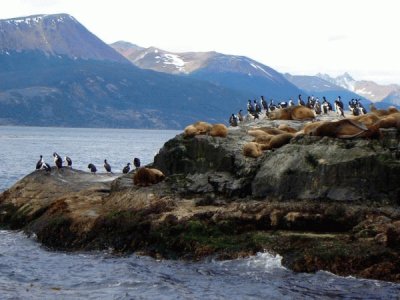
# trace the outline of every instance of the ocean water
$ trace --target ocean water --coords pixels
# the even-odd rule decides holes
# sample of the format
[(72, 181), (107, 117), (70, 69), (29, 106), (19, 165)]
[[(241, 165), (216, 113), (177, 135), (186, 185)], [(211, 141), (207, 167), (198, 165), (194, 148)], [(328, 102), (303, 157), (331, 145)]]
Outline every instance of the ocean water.
[[(387, 282), (336, 276), (330, 273), (321, 271), (314, 274), (295, 273), (281, 266), (281, 258), (267, 253), (260, 253), (255, 256), (244, 259), (218, 261), (210, 258), (200, 262), (191, 262), (160, 260), (134, 255), (119, 257), (107, 252), (71, 253), (50, 251), (36, 242), (34, 237), (27, 237), (21, 232), (16, 231), (0, 230), (0, 299), (255, 299), (400, 299), (400, 285)], [(72, 158), (74, 168), (86, 170), (89, 162), (96, 164), (100, 172), (105, 172), (102, 166), (104, 158), (109, 161), (114, 172), (120, 172), (127, 162), (132, 162), (133, 157), (139, 157), (143, 164), (151, 162), (154, 156), (166, 141), (180, 132), (174, 131), (132, 130), (122, 129), (85, 129), (18, 127), (0, 127), (0, 191), (9, 187), (19, 179), (33, 170), (40, 154), (53, 166), (52, 153), (56, 151), (62, 156), (67, 155)]]

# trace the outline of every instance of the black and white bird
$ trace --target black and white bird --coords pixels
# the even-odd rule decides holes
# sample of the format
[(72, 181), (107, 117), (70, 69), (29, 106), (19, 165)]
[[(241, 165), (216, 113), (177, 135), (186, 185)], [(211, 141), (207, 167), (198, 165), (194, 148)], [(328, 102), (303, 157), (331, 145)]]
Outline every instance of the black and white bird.
[(104, 161), (104, 166), (105, 170), (109, 173), (113, 173), (111, 171), (111, 167), (109, 163), (108, 163), (106, 159)]
[(44, 164), (43, 156), (41, 155), (40, 154), (40, 159), (38, 161), (36, 165), (36, 170), (37, 170), (41, 169), (43, 164)]
[(47, 163), (43, 162), (42, 167), (41, 165), (41, 169), (46, 171), (47, 172), (51, 172), (51, 166)]
[(141, 164), (140, 159), (135, 157), (133, 161), (135, 168), (139, 168)]
[(72, 168), (72, 161), (70, 157), (67, 156), (66, 155), (64, 160), (68, 167)]
[(95, 165), (91, 163), (88, 165), (88, 167), (92, 173), (96, 173), (97, 171), (97, 169)]
[(123, 173), (126, 174), (130, 171), (130, 163), (126, 163), (128, 164), (123, 168)]
[(53, 153), (54, 161), (54, 162), (58, 169), (62, 168), (62, 158), (55, 152)]

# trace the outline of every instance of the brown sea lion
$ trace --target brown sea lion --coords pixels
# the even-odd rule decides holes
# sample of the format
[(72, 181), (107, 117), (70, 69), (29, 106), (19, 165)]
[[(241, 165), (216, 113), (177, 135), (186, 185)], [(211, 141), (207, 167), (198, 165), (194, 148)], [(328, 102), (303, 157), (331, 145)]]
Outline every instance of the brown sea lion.
[(315, 122), (311, 122), (306, 124), (305, 125), (302, 130), (305, 135), (311, 135), (311, 133), (314, 129), (322, 124), (327, 123), (326, 121), (319, 121)]
[(275, 120), (299, 120), (314, 119), (315, 117), (315, 112), (307, 107), (303, 106), (293, 106), (289, 107), (275, 110), (270, 113), (270, 119)]
[(274, 135), (269, 135), (271, 134), (264, 133), (264, 135), (261, 135), (255, 138), (253, 142), (260, 144), (268, 144), (270, 141), (273, 136), (274, 138)]
[(164, 179), (165, 175), (159, 170), (154, 168), (150, 168), (142, 167), (137, 170), (134, 175), (133, 178), (134, 185), (141, 186), (147, 186), (158, 183)]
[(284, 145), (288, 144), (290, 141), (294, 136), (294, 134), (292, 133), (285, 133), (277, 135), (276, 135), (271, 138), (268, 144), (264, 145), (261, 146), (261, 149), (264, 150), (268, 150), (282, 147)]
[(188, 125), (184, 130), (184, 137), (194, 137), (197, 133), (198, 132), (197, 128), (193, 125)]
[(287, 124), (280, 124), (278, 127), (278, 129), (291, 133), (295, 133), (299, 130), (297, 130), (291, 127)]
[(257, 129), (257, 130), (261, 130), (265, 132), (266, 133), (273, 135), (282, 134), (282, 133), (286, 133), (286, 131), (276, 128), (272, 127), (260, 127), (258, 128)]
[(325, 136), (337, 138), (352, 138), (356, 137), (361, 136), (367, 132), (368, 128), (363, 124), (353, 120), (349, 119), (342, 119), (342, 120), (330, 122), (325, 122), (316, 127), (310, 131), (310, 135), (317, 136)]
[(267, 133), (264, 131), (260, 129), (251, 129), (246, 132), (249, 134), (249, 135), (257, 138), (257, 137), (266, 135)]
[(197, 129), (199, 135), (206, 134), (211, 130), (212, 126), (211, 124), (206, 122), (200, 121), (197, 122), (192, 125)]
[(223, 124), (214, 124), (209, 132), (209, 135), (215, 137), (226, 137), (228, 133), (228, 131), (227, 127)]
[(392, 106), (390, 106), (387, 110), (389, 114), (392, 114), (400, 112), (399, 111), (396, 107)]
[(368, 113), (368, 114), (352, 117), (351, 119), (361, 123), (367, 126), (367, 127), (375, 123), (381, 119), (377, 116), (378, 115), (372, 113)]
[(243, 154), (244, 156), (256, 158), (262, 155), (263, 153), (260, 144), (254, 142), (250, 142), (246, 144), (245, 144), (243, 148)]

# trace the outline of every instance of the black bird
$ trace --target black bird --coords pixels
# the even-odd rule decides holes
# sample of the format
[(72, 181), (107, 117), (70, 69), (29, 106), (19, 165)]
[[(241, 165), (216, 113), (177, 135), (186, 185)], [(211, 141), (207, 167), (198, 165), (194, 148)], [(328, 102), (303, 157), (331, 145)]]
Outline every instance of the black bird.
[(40, 159), (38, 161), (36, 165), (36, 170), (37, 170), (41, 169), (44, 162), (43, 157), (44, 156), (40, 155)]
[(104, 167), (107, 172), (112, 173), (111, 171), (111, 167), (109, 163), (108, 163), (106, 159), (104, 161)]
[(88, 165), (88, 167), (92, 173), (96, 173), (97, 171), (97, 169), (95, 165), (91, 163)]
[(43, 163), (41, 167), (41, 169), (45, 170), (47, 172), (51, 172), (51, 168), (49, 164), (44, 162)]
[(140, 159), (135, 157), (133, 163), (134, 161), (134, 166), (137, 168), (139, 168), (141, 164)]
[(55, 164), (59, 169), (62, 168), (62, 159), (55, 151), (53, 154)]
[(130, 171), (130, 163), (126, 163), (128, 164), (123, 168), (123, 173), (126, 174)]
[(72, 168), (72, 162), (71, 157), (70, 159), (67, 155), (65, 158), (65, 162), (66, 162), (68, 167)]

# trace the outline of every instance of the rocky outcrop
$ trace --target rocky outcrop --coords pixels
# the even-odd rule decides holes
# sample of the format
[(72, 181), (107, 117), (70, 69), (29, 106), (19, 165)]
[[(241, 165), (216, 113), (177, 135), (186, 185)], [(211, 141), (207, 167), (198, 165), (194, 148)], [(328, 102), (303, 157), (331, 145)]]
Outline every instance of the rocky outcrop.
[[(398, 131), (389, 129), (383, 132), (383, 138), (379, 140), (354, 139), (345, 140), (323, 137), (297, 136), (288, 144), (278, 149), (266, 151), (258, 158), (245, 157), (242, 153), (243, 146), (254, 139), (246, 133), (249, 127), (230, 128), (226, 138), (198, 135), (186, 138), (182, 134), (167, 142), (156, 156), (151, 167), (161, 170), (166, 176), (165, 180), (152, 186), (138, 187), (133, 184), (133, 173), (119, 176), (107, 174), (93, 174), (71, 169), (33, 172), (0, 195), (0, 224), (36, 235), (38, 241), (53, 249), (77, 250), (112, 249), (117, 252), (136, 252), (159, 257), (197, 259), (211, 255), (221, 258), (232, 258), (253, 254), (259, 251), (270, 251), (282, 255), (284, 265), (296, 271), (311, 272), (323, 269), (342, 275), (351, 275), (400, 282), (400, 228), (399, 183), (400, 170)], [(289, 122), (292, 127), (299, 128), (298, 121), (267, 122), (251, 123), (253, 127)]]
[(299, 136), (293, 139), (289, 145), (268, 152), (256, 159), (243, 156), (242, 151), (244, 144), (253, 139), (246, 132), (246, 127), (230, 131), (228, 138), (222, 139), (203, 135), (188, 139), (180, 136), (166, 143), (154, 160), (154, 166), (176, 179), (175, 185), (183, 194), (194, 193), (214, 193), (229, 197), (236, 196), (243, 197), (250, 196), (256, 199), (299, 200), (375, 201), (396, 203), (400, 198), (400, 162), (398, 157), (398, 147), (390, 148), (388, 144), (399, 144), (398, 136), (393, 136), (393, 132), (386, 130), (383, 140), (351, 139), (353, 140), (308, 136)]

